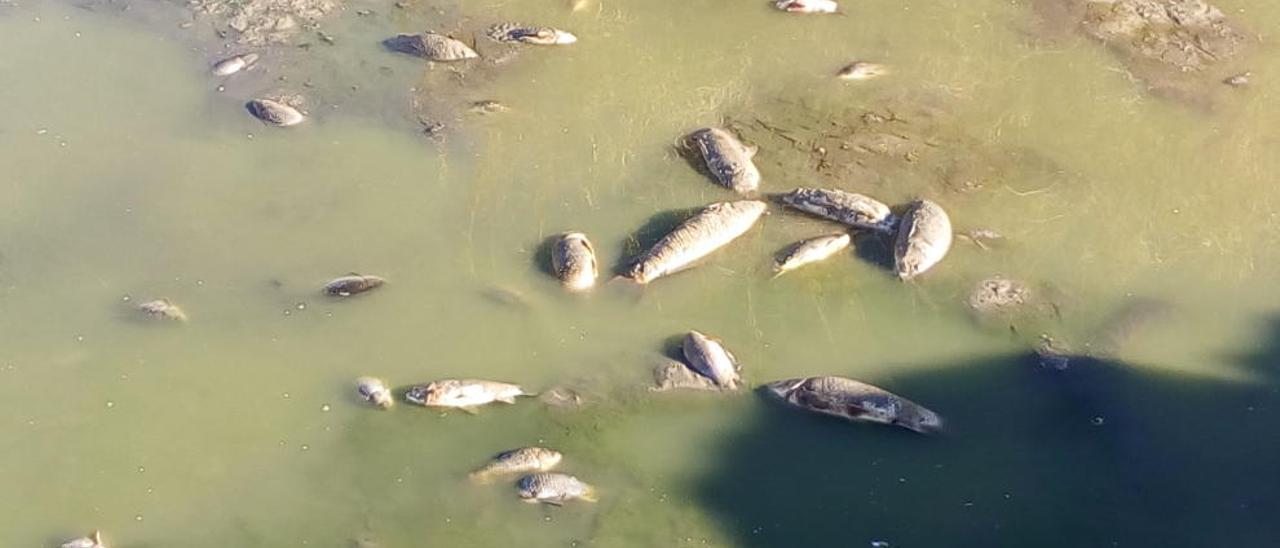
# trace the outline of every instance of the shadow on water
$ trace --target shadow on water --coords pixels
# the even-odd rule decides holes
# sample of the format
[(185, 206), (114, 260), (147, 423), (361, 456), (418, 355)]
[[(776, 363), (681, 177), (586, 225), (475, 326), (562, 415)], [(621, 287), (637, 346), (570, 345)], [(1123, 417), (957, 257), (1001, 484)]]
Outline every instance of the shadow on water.
[[(1276, 389), (1279, 342), (1238, 362), (1262, 380), (1248, 383), (1226, 383), (1138, 369), (1121, 362), (1085, 357), (1073, 358), (1064, 371), (1042, 367), (1034, 355), (1011, 355), (945, 365), (934, 370), (897, 377), (883, 387), (929, 406), (947, 419), (947, 433), (927, 438), (902, 429), (854, 424), (789, 409), (775, 401), (760, 401), (753, 418), (722, 447), (721, 467), (698, 486), (701, 498), (741, 546), (869, 546), (877, 540), (900, 546), (1274, 546), (1280, 526), (1273, 518), (1280, 510), (1280, 440), (1280, 394)], [(1280, 319), (1270, 323), (1271, 340), (1280, 341)]]

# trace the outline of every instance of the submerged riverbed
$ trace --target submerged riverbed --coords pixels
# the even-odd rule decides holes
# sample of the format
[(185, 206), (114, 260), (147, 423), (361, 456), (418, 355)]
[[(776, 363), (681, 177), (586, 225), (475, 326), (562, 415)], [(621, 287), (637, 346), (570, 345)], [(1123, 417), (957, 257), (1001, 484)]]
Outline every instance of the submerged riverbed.
[[(0, 271), (0, 546), (50, 546), (100, 527), (111, 546), (347, 546), (362, 538), (384, 546), (871, 546), (1269, 546), (1280, 533), (1272, 517), (1280, 508), (1279, 290), (1280, 58), (1262, 33), (1247, 87), (1219, 89), (1210, 108), (1147, 95), (1108, 50), (1082, 36), (1042, 34), (1028, 2), (845, 2), (846, 17), (779, 14), (764, 1), (592, 2), (576, 13), (560, 0), (352, 4), (325, 23), (333, 45), (308, 37), (270, 50), (257, 69), (225, 79), (209, 76), (209, 61), (221, 57), (205, 27), (168, 25), (171, 7), (0, 1)], [(906, 285), (883, 266), (887, 244), (859, 237), (855, 251), (771, 280), (772, 255), (790, 242), (838, 228), (777, 208), (745, 237), (694, 269), (639, 289), (608, 283), (585, 295), (567, 294), (545, 271), (544, 240), (567, 229), (589, 234), (607, 277), (676, 212), (735, 197), (694, 170), (671, 149), (680, 134), (720, 123), (758, 145), (763, 193), (824, 184), (864, 192), (895, 205), (926, 196), (946, 207), (957, 230), (992, 229), (1006, 237), (988, 250), (959, 239), (942, 265)], [(748, 385), (805, 375), (842, 375), (876, 384), (928, 406), (947, 418), (948, 432), (937, 437), (804, 415), (755, 395), (649, 393), (651, 366), (690, 328), (718, 336), (740, 358)], [(462, 77), (378, 46), (387, 36), (435, 27), (466, 34), (503, 19), (556, 25), (579, 36), (574, 46), (526, 50), (509, 64), (482, 67)], [(402, 403), (384, 413), (355, 400), (353, 380), (376, 375), (398, 386), (450, 377), (505, 379), (538, 390), (568, 383), (585, 398), (581, 409), (555, 409), (532, 399), (470, 413), (440, 413)], [(498, 451), (538, 443), (565, 453), (563, 469), (597, 486), (601, 502), (553, 508), (522, 504), (509, 484), (471, 486), (465, 474)], [(902, 116), (898, 133), (922, 143), (918, 162), (830, 151), (830, 170), (810, 145), (861, 122), (866, 112)], [(1023, 280), (1052, 299), (1054, 314), (980, 322), (965, 308), (968, 291), (994, 274)], [(1029, 350), (1043, 332), (1086, 354), (1132, 303), (1156, 301), (1166, 314), (1123, 330), (1107, 355), (1079, 360), (1067, 371), (1038, 370)], [(289, 130), (266, 127), (244, 111), (245, 97), (284, 90), (307, 96), (309, 121)], [(1217, 5), (1255, 33), (1280, 27), (1280, 4), (1232, 0)], [(384, 276), (388, 286), (355, 298), (332, 301), (318, 292), (327, 280), (353, 271)], [(180, 304), (191, 319), (182, 325), (139, 320), (130, 306), (161, 296)], [(855, 58), (886, 63), (892, 73), (874, 81), (840, 82), (832, 74)], [(502, 101), (511, 111), (481, 116), (464, 107), (481, 99)], [(419, 115), (447, 126), (435, 139), (421, 134)]]

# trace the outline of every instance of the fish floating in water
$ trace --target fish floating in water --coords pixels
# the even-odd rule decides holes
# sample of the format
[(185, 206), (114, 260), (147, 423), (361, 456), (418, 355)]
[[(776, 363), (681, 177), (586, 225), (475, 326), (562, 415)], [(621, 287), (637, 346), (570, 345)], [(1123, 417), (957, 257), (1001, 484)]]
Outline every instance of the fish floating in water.
[(188, 318), (182, 309), (167, 299), (162, 298), (140, 304), (137, 308), (151, 318), (185, 322)]
[(443, 407), (470, 410), (480, 406), (495, 402), (514, 404), (516, 397), (531, 395), (515, 384), (494, 381), (467, 379), (445, 379), (427, 384), (414, 386), (406, 392), (405, 399), (411, 403), (428, 407)]
[(937, 204), (928, 200), (918, 200), (912, 204), (902, 220), (898, 229), (894, 246), (894, 263), (897, 276), (904, 281), (908, 281), (936, 266), (946, 255), (952, 243), (952, 227), (946, 212)]
[(854, 81), (868, 80), (882, 76), (889, 72), (888, 67), (882, 64), (862, 61), (858, 61), (847, 65), (837, 72), (837, 77), (843, 80)]
[(692, 151), (697, 152), (715, 181), (725, 187), (742, 194), (752, 193), (758, 189), (761, 179), (761, 175), (752, 160), (758, 151), (757, 147), (744, 145), (738, 138), (728, 131), (720, 128), (702, 128), (691, 133), (686, 139), (686, 146)]
[(357, 393), (362, 399), (383, 409), (391, 408), (394, 404), (394, 400), (391, 392), (383, 382), (379, 379), (368, 377), (361, 377), (356, 380), (356, 387)]
[(504, 43), (521, 43), (535, 45), (565, 45), (572, 44), (577, 41), (577, 37), (569, 32), (550, 27), (525, 25), (518, 23), (500, 23), (489, 28), (487, 34), (494, 41)]
[(711, 204), (680, 224), (639, 257), (623, 276), (639, 284), (647, 284), (656, 279), (682, 270), (726, 245), (747, 232), (767, 210), (767, 203), (760, 201), (738, 201)]
[(579, 500), (596, 503), (597, 499), (595, 488), (568, 474), (549, 472), (541, 472), (524, 476), (518, 480), (516, 487), (518, 496), (527, 503), (543, 503), (555, 505), (563, 505), (566, 501)]
[(824, 260), (848, 248), (852, 241), (852, 237), (847, 233), (840, 233), (814, 237), (792, 244), (783, 250), (775, 259), (774, 267), (775, 277), (806, 265)]
[(791, 13), (818, 14), (831, 14), (839, 12), (839, 7), (837, 2), (833, 0), (776, 0), (774, 7), (779, 10)]
[(789, 379), (770, 383), (765, 386), (767, 392), (791, 405), (814, 412), (839, 417), (853, 421), (878, 423), (899, 426), (924, 434), (941, 430), (943, 423), (941, 418), (934, 412), (918, 404), (877, 387), (847, 378), (834, 376), (820, 376), (814, 377)]
[(212, 68), (212, 74), (219, 76), (227, 76), (248, 68), (255, 63), (259, 59), (259, 55), (254, 53), (247, 53), (229, 57), (214, 64)]
[(741, 387), (740, 366), (735, 356), (726, 349), (722, 343), (697, 331), (690, 331), (684, 339), (682, 349), (687, 363), (694, 370), (710, 379), (723, 389), (735, 390)]
[(551, 252), (552, 270), (565, 288), (574, 291), (581, 291), (594, 287), (598, 274), (596, 254), (592, 245), (584, 234), (577, 232), (570, 232), (562, 235), (554, 242)]
[(107, 548), (102, 540), (100, 531), (95, 530), (88, 536), (75, 539), (66, 542), (60, 545), (60, 548)]
[(444, 35), (428, 31), (421, 34), (401, 34), (383, 41), (384, 47), (395, 52), (402, 53), (437, 62), (450, 62), (476, 58), (480, 56), (473, 49), (463, 42)]
[(288, 127), (302, 123), (306, 118), (300, 111), (289, 105), (270, 99), (253, 99), (246, 103), (246, 107), (250, 113), (265, 123), (279, 127)]
[(367, 292), (382, 286), (386, 283), (386, 279), (376, 276), (351, 273), (351, 274), (337, 278), (325, 284), (322, 289), (323, 293), (330, 296), (347, 297)]
[(524, 447), (503, 452), (492, 458), (488, 463), (468, 475), (471, 480), (480, 483), (487, 483), (491, 481), (497, 476), (523, 474), (534, 472), (545, 472), (552, 469), (561, 462), (563, 455), (555, 450), (539, 447)]
[(781, 196), (782, 203), (798, 210), (852, 227), (868, 229), (886, 233), (891, 232), (896, 221), (888, 206), (881, 202), (863, 195), (834, 189), (808, 188), (798, 188)]

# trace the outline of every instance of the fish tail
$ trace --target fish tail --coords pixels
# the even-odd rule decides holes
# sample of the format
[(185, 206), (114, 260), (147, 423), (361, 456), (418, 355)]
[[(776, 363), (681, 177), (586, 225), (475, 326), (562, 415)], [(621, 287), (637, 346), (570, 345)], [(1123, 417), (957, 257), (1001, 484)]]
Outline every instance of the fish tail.
[(471, 481), (478, 484), (488, 484), (492, 482), (492, 475), (486, 470), (481, 469), (469, 473), (467, 478)]
[(579, 498), (582, 500), (594, 503), (599, 501), (598, 496), (596, 488), (593, 486), (587, 485), (582, 493)]

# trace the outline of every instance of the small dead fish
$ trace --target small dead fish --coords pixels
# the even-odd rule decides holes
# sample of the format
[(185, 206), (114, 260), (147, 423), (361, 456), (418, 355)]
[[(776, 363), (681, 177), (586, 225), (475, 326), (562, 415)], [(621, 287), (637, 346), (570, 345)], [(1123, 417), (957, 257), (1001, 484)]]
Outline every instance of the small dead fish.
[(553, 273), (561, 280), (564, 287), (572, 291), (581, 291), (593, 287), (598, 276), (596, 253), (592, 245), (584, 234), (576, 232), (570, 232), (562, 235), (553, 245), (551, 256)]
[(378, 276), (364, 275), (353, 273), (348, 275), (337, 278), (327, 283), (322, 289), (323, 293), (330, 296), (346, 297), (366, 292), (379, 287), (385, 284), (386, 280)]
[(843, 377), (829, 376), (788, 379), (767, 384), (765, 390), (788, 404), (814, 412), (840, 417), (853, 421), (879, 423), (899, 426), (924, 434), (940, 430), (943, 425), (942, 419), (934, 412), (911, 401), (874, 386)]
[(535, 45), (566, 45), (575, 43), (577, 40), (576, 36), (568, 32), (550, 27), (524, 25), (519, 23), (500, 23), (489, 28), (487, 32), (488, 37), (497, 42), (506, 43), (521, 43)]
[(672, 360), (667, 360), (655, 366), (653, 371), (654, 379), (654, 385), (650, 390), (657, 391), (684, 390), (717, 391), (721, 389), (711, 379), (698, 373), (685, 364)]
[(647, 284), (654, 280), (690, 267), (697, 261), (713, 253), (747, 232), (767, 210), (767, 203), (760, 201), (738, 201), (711, 204), (680, 224), (639, 257), (623, 276), (639, 284)]
[(481, 114), (489, 114), (504, 113), (510, 110), (507, 106), (497, 101), (491, 100), (484, 100), (471, 103), (469, 110), (474, 113)]
[(740, 367), (735, 357), (718, 340), (712, 339), (697, 331), (690, 331), (684, 340), (682, 348), (686, 361), (692, 369), (714, 381), (717, 385), (725, 389), (734, 390), (738, 389), (742, 383), (739, 373)]
[(106, 548), (106, 545), (102, 542), (100, 531), (95, 530), (88, 536), (75, 539), (66, 542), (60, 545), (60, 548)]
[(552, 469), (560, 463), (563, 457), (560, 452), (550, 449), (539, 447), (524, 447), (503, 452), (497, 455), (488, 463), (468, 475), (471, 480), (480, 483), (486, 483), (493, 480), (495, 476), (523, 474), (534, 472), (545, 472)]
[(1251, 72), (1245, 72), (1233, 75), (1223, 80), (1224, 84), (1234, 87), (1242, 87), (1249, 84), (1251, 77)]
[(428, 407), (449, 407), (470, 410), (476, 407), (495, 402), (514, 404), (516, 397), (530, 395), (519, 386), (514, 384), (493, 381), (466, 379), (446, 379), (423, 385), (414, 386), (405, 393), (405, 399), (411, 403)]
[(171, 302), (167, 299), (163, 298), (139, 304), (137, 308), (151, 318), (170, 320), (185, 322), (187, 318), (186, 314), (176, 305)]
[(227, 76), (238, 72), (247, 68), (252, 65), (259, 59), (259, 55), (254, 53), (245, 53), (247, 54), (236, 55), (218, 62), (212, 67), (212, 74), (219, 76)]
[(560, 473), (542, 472), (523, 476), (516, 484), (518, 496), (527, 503), (544, 503), (558, 506), (572, 500), (581, 500), (589, 502), (597, 502), (596, 489), (571, 475)]
[(837, 3), (833, 0), (777, 0), (774, 4), (775, 8), (790, 13), (819, 14), (829, 14), (838, 13), (839, 7)]
[(872, 198), (859, 194), (833, 189), (807, 188), (798, 188), (781, 196), (783, 203), (798, 210), (852, 227), (869, 229), (884, 232), (892, 232), (896, 220), (888, 206)]
[(305, 116), (300, 111), (293, 107), (270, 99), (254, 99), (246, 103), (246, 107), (252, 115), (264, 122), (279, 127), (287, 127), (299, 124), (305, 120)]
[(380, 408), (385, 409), (392, 407), (394, 403), (391, 391), (387, 387), (380, 379), (369, 377), (361, 377), (356, 380), (356, 389), (359, 396), (366, 401)]
[(718, 128), (703, 128), (695, 131), (686, 138), (687, 147), (698, 153), (714, 180), (721, 185), (741, 194), (751, 193), (758, 189), (761, 179), (761, 175), (752, 160), (758, 151), (757, 147), (744, 145), (736, 136), (726, 130)]
[(776, 257), (774, 267), (775, 275), (780, 275), (812, 263), (824, 260), (849, 247), (853, 238), (847, 233), (820, 236), (800, 241), (789, 246)]
[(859, 81), (872, 79), (887, 74), (889, 71), (888, 67), (882, 64), (862, 61), (856, 61), (842, 68), (837, 74), (839, 79), (851, 81)]
[(460, 61), (480, 57), (468, 44), (444, 35), (428, 31), (424, 33), (415, 35), (401, 34), (383, 41), (383, 46), (392, 51), (411, 55), (431, 61), (442, 62)]
[(928, 200), (918, 200), (912, 204), (900, 223), (894, 246), (895, 271), (901, 280), (908, 281), (925, 272), (937, 264), (945, 257), (952, 243), (952, 230), (949, 218), (943, 209), (937, 204)]

